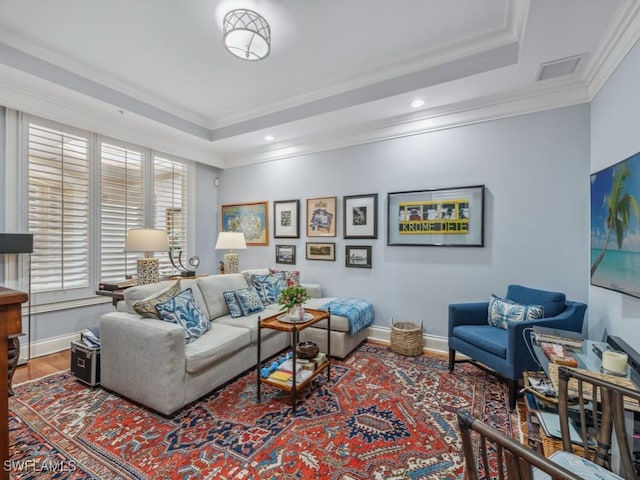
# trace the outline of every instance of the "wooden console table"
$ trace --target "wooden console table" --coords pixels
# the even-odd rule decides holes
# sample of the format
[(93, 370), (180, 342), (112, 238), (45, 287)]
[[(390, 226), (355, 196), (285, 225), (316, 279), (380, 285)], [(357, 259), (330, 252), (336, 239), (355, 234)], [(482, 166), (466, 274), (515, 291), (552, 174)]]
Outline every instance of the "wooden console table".
[(8, 413), (8, 345), (10, 336), (16, 335), (22, 333), (21, 308), (21, 304), (28, 300), (28, 296), (26, 293), (2, 287), (0, 287), (0, 374), (5, 377), (0, 381), (0, 480), (9, 480), (9, 472), (2, 467), (5, 461), (9, 459), (9, 436)]

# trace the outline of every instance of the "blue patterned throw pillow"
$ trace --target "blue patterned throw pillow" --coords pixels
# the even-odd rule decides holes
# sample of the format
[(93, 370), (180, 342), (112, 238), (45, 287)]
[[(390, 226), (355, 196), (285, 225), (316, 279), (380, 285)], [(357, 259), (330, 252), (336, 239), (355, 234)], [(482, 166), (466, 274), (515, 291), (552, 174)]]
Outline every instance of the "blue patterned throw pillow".
[(243, 316), (241, 309), (236, 297), (235, 290), (230, 292), (224, 292), (223, 295), (231, 316), (233, 318), (237, 318)]
[(251, 277), (252, 283), (264, 305), (268, 305), (277, 302), (281, 291), (285, 288), (285, 275), (283, 271), (268, 275), (252, 275)]
[(237, 290), (236, 289), (235, 293), (237, 300), (243, 315), (244, 316), (259, 312), (264, 310), (264, 306), (255, 288), (251, 287), (243, 289)]
[(159, 316), (162, 320), (180, 325), (185, 329), (185, 337), (186, 343), (190, 343), (202, 335), (210, 329), (211, 325), (194, 299), (192, 289), (188, 288), (179, 294), (165, 302), (155, 306)]
[(522, 305), (492, 294), (489, 304), (488, 313), (488, 323), (496, 327), (507, 329), (509, 322), (517, 322), (527, 320), (538, 319), (543, 318), (544, 312), (543, 307), (539, 305)]

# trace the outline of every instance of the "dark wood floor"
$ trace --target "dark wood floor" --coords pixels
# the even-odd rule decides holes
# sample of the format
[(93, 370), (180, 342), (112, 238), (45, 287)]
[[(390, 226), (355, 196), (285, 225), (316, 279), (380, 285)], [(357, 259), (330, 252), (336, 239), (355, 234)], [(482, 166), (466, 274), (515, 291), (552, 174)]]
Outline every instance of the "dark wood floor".
[(42, 377), (60, 371), (70, 369), (70, 350), (65, 350), (57, 353), (31, 359), (24, 365), (18, 366), (14, 374), (13, 385), (17, 385), (24, 382)]

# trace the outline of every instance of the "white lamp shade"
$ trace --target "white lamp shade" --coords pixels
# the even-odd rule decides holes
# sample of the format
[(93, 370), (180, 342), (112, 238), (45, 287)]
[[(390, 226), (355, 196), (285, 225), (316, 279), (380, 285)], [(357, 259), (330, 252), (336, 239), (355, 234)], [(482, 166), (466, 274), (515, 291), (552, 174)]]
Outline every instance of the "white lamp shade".
[(167, 236), (167, 232), (163, 230), (143, 228), (138, 229), (132, 229), (128, 231), (124, 249), (125, 252), (164, 252), (169, 250), (169, 246)]
[(245, 238), (243, 232), (220, 232), (217, 241), (215, 248), (217, 250), (222, 250), (226, 249), (230, 250), (241, 249), (247, 249)]

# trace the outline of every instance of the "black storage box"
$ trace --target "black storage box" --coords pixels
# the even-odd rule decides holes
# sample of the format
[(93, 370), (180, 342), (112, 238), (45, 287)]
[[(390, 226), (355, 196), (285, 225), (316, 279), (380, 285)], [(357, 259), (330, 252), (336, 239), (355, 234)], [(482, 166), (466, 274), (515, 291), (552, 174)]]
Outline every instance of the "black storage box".
[(100, 384), (100, 348), (90, 347), (79, 341), (73, 341), (71, 344), (71, 372), (78, 380), (91, 386), (95, 386)]

